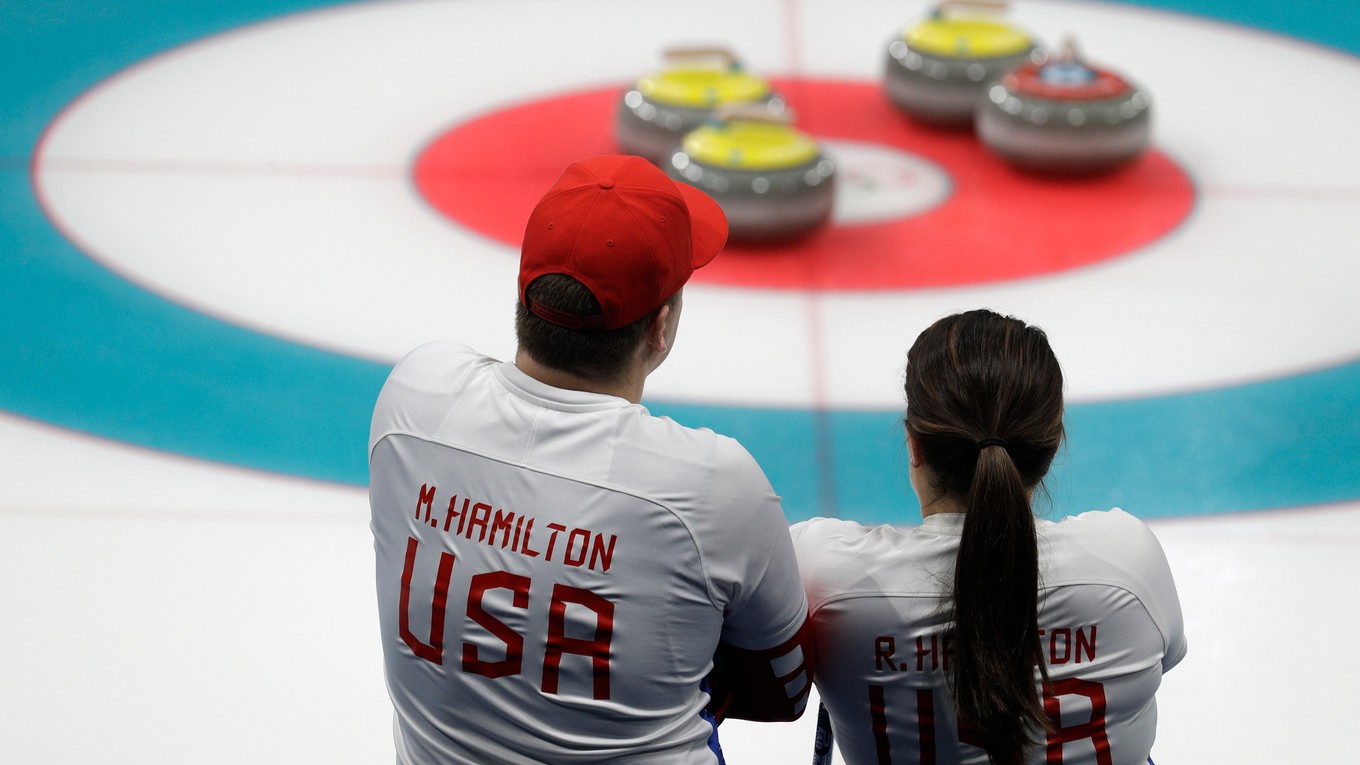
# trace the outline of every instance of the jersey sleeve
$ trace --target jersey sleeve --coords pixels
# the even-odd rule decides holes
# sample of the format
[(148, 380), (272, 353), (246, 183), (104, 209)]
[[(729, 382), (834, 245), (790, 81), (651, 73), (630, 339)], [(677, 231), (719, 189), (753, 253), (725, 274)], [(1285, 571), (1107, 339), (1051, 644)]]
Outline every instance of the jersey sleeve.
[(739, 648), (759, 649), (777, 645), (794, 634), (805, 618), (807, 607), (787, 523), (779, 499), (753, 458), (732, 439), (721, 438), (717, 448), (724, 453), (714, 468), (710, 493), (717, 510), (709, 518), (717, 527), (709, 529), (703, 546), (706, 566), (724, 614), (723, 640)]
[(1162, 660), (1163, 671), (1169, 670), (1183, 659), (1188, 649), (1181, 606), (1173, 575), (1164, 551), (1152, 530), (1141, 520), (1117, 508), (1110, 512), (1111, 519), (1119, 521), (1119, 527), (1113, 537), (1114, 543), (1131, 561), (1130, 565), (1139, 597), (1152, 620), (1162, 634), (1164, 652)]
[(756, 721), (792, 721), (803, 714), (812, 687), (811, 672), (815, 664), (809, 623), (804, 621), (794, 635), (778, 645), (762, 650), (745, 650), (721, 641), (714, 657), (714, 668), (709, 678), (711, 700), (709, 710), (719, 722), (728, 717)]
[(1184, 629), (1183, 615), (1172, 573), (1164, 552), (1149, 528), (1150, 543), (1155, 549), (1155, 557), (1149, 553), (1153, 568), (1150, 586), (1156, 594), (1155, 607), (1149, 609), (1163, 634), (1166, 650), (1162, 662), (1164, 672), (1177, 665), (1187, 653), (1188, 644)]
[(717, 715), (756, 720), (795, 720), (802, 712), (811, 688), (811, 644), (806, 628), (807, 604), (785, 517), (776, 494), (752, 457), (734, 441), (723, 438), (718, 446), (723, 458), (716, 464), (711, 489), (719, 512), (710, 517), (720, 525), (709, 533), (704, 548), (705, 566), (709, 569), (714, 593), (723, 609), (724, 623), (712, 681)]

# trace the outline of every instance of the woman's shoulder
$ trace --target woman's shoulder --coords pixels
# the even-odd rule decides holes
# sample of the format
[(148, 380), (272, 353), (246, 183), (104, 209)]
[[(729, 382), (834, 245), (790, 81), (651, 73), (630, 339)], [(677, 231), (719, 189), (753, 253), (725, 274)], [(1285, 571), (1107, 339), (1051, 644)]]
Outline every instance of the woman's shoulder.
[(817, 540), (827, 540), (862, 534), (868, 527), (859, 523), (843, 519), (820, 516), (791, 524), (790, 532), (794, 539)]
[(796, 547), (802, 550), (833, 551), (849, 549), (860, 555), (868, 549), (900, 546), (909, 543), (913, 527), (900, 527), (887, 524), (869, 525), (845, 519), (822, 517), (817, 517), (791, 525), (790, 532)]
[(957, 545), (957, 539), (926, 533), (920, 526), (869, 525), (841, 519), (816, 518), (793, 525), (790, 531), (805, 583), (823, 594), (854, 592), (868, 586), (880, 588), (890, 581), (911, 590), (910, 582), (922, 571), (933, 571), (952, 557), (952, 551)]
[(1073, 576), (1101, 578), (1103, 572), (1112, 578), (1122, 579), (1132, 575), (1137, 579), (1166, 568), (1165, 555), (1154, 533), (1143, 520), (1119, 508), (1086, 512), (1056, 521), (1041, 521), (1038, 529), (1044, 553), (1056, 570), (1065, 570)]
[(1131, 537), (1135, 539), (1152, 538), (1152, 533), (1144, 521), (1120, 508), (1116, 507), (1108, 510), (1095, 510), (1065, 517), (1056, 521), (1044, 520), (1039, 523), (1038, 528), (1041, 535), (1054, 539), (1073, 539), (1096, 545), (1108, 543), (1118, 545), (1127, 543)]

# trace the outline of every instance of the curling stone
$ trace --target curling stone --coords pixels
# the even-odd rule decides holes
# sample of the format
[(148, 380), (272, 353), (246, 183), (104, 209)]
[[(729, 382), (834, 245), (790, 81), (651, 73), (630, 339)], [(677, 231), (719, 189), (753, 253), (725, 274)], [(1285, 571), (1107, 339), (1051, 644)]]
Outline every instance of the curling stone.
[(661, 71), (642, 77), (622, 95), (615, 121), (615, 141), (624, 153), (640, 155), (660, 165), (686, 134), (700, 126), (721, 106), (734, 103), (756, 103), (773, 116), (784, 112), (785, 102), (772, 89), (767, 81), (743, 68), (731, 52), (720, 48), (678, 48), (665, 51), (666, 65)]
[(785, 240), (809, 233), (830, 219), (834, 202), (835, 166), (811, 136), (791, 126), (792, 116), (787, 110), (778, 118), (771, 118), (759, 107), (744, 106), (721, 110), (712, 120), (685, 135), (681, 143), (670, 154), (663, 167), (672, 178), (704, 190), (722, 207), (728, 218), (730, 237), (735, 241), (755, 242)]
[(1137, 158), (1150, 143), (1150, 98), (1145, 92), (1114, 72), (1091, 65), (1078, 56), (1074, 45), (1069, 42), (1060, 56), (1041, 63), (1028, 62), (991, 85), (978, 112), (976, 126), (979, 137), (989, 149), (1017, 168), (1049, 174), (1088, 175), (1111, 171)]
[(1037, 55), (1036, 45), (1027, 33), (1001, 20), (995, 11), (1004, 10), (1004, 3), (975, 3), (947, 2), (937, 6), (930, 16), (905, 30), (888, 44), (884, 80), (885, 94), (894, 105), (919, 122), (935, 127), (968, 128), (973, 125), (978, 102), (987, 84)]

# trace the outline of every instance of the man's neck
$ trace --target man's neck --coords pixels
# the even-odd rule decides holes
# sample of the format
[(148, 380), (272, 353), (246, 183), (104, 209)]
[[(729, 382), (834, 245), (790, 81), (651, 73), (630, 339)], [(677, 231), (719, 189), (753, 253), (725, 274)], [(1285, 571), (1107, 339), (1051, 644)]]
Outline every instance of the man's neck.
[(518, 349), (514, 362), (516, 367), (533, 379), (556, 388), (617, 396), (636, 404), (641, 403), (646, 374), (640, 365), (634, 365), (623, 375), (616, 379), (603, 380), (583, 377), (543, 365), (535, 360), (523, 349)]

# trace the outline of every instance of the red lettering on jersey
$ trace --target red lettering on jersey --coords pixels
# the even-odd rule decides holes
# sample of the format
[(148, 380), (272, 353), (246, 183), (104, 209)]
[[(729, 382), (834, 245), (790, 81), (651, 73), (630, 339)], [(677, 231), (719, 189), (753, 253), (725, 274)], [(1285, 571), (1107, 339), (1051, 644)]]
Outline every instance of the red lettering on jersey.
[(602, 534), (595, 534), (589, 568), (596, 571), (598, 563), (602, 572), (607, 572), (611, 564), (617, 535), (610, 534), (607, 547), (604, 543)]
[[(1059, 665), (1067, 663), (1071, 657), (1071, 630), (1067, 628), (1059, 628), (1052, 631), (1049, 635), (1049, 665)], [(1061, 649), (1059, 645), (1061, 637)]]
[[(590, 591), (558, 583), (554, 587), (549, 616), (549, 629), (544, 661), (541, 690), (546, 693), (557, 693), (561, 658), (564, 652), (591, 658), (593, 683), (593, 699), (606, 700), (610, 698), (610, 656), (614, 603)], [(569, 603), (582, 606), (595, 614), (595, 634), (593, 639), (571, 638), (566, 635), (566, 616)]]
[(895, 652), (895, 638), (888, 636), (877, 636), (875, 640), (874, 658), (876, 671), (883, 671), (885, 662), (889, 670), (897, 671), (898, 667), (892, 658)]
[(459, 532), (461, 532), (464, 517), (468, 504), (468, 500), (464, 498), (463, 512), (461, 513), (456, 509), (458, 499), (457, 495), (453, 495), (450, 500), (446, 513), (446, 517), (443, 526), (443, 531), (448, 532), (454, 518), (459, 518)]
[(975, 733), (973, 727), (969, 721), (965, 719), (961, 719), (957, 721), (957, 733), (960, 743), (962, 743), (981, 748), (982, 746), (981, 742)]
[[(1065, 743), (1083, 740), (1090, 740), (1095, 751), (1097, 765), (1112, 765), (1112, 757), (1106, 727), (1106, 700), (1102, 684), (1077, 678), (1054, 680), (1045, 690), (1043, 702), (1045, 711), (1052, 726), (1048, 739), (1046, 761), (1049, 765), (1061, 765), (1063, 761), (1063, 747)], [(1085, 697), (1089, 700), (1091, 709), (1089, 720), (1070, 726), (1063, 726), (1059, 696), (1076, 695)]]
[(618, 535), (598, 533), (584, 528), (572, 528), (560, 523), (547, 523), (550, 533), (545, 552), (531, 548), (531, 537), (535, 518), (465, 496), (461, 498), (456, 494), (450, 496), (442, 523), (433, 514), (433, 504), (437, 497), (437, 486), (425, 482), (419, 489), (414, 520), (451, 534), (532, 557), (544, 556), (545, 560), (554, 560), (559, 535), (564, 536), (562, 554), (555, 560), (572, 567), (588, 566), (591, 571), (608, 572), (611, 568)]
[(548, 552), (543, 554), (544, 561), (551, 561), (552, 557), (552, 549), (558, 542), (558, 532), (567, 530), (567, 527), (559, 523), (549, 523), (547, 527), (552, 529), (552, 534), (548, 534)]
[(1041, 629), (1038, 632), (1041, 643), (1047, 638), (1048, 646), (1048, 660), (1050, 665), (1060, 665), (1073, 661), (1078, 664), (1092, 661), (1096, 658), (1098, 624), (1089, 627), (1059, 628), (1049, 631)]
[(495, 538), (498, 531), (503, 536), (499, 547), (504, 548), (509, 544), (511, 527), (515, 514), (498, 508), (495, 513), (490, 532), (491, 540), (491, 544), (495, 544)]
[(1082, 663), (1084, 654), (1086, 661), (1094, 661), (1096, 653), (1096, 643), (1097, 629), (1098, 625), (1091, 625), (1089, 631), (1078, 628), (1076, 630), (1076, 663)]
[[(572, 530), (568, 538), (567, 547), (564, 557), (564, 563), (570, 566), (577, 567), (581, 566), (585, 561), (589, 546), (590, 534), (588, 530), (576, 528)], [(574, 555), (573, 551), (576, 550), (578, 539), (580, 543), (579, 555)]]
[(887, 724), (886, 707), (883, 686), (870, 684), (868, 688), (869, 692), (869, 708), (871, 720), (871, 729), (874, 739), (878, 765), (891, 765), (891, 755), (889, 739), (887, 733)]
[(485, 610), (482, 604), (486, 591), (496, 589), (509, 589), (512, 593), (512, 606), (518, 609), (528, 609), (531, 580), (527, 577), (504, 571), (478, 574), (472, 577), (467, 604), (467, 616), (505, 644), (504, 658), (497, 661), (487, 661), (480, 658), (477, 646), (466, 641), (463, 645), (462, 664), (463, 670), (491, 678), (517, 674), (521, 671), (524, 637)]
[(524, 530), (523, 542), (520, 549), (522, 553), (529, 557), (536, 557), (541, 554), (539, 551), (534, 550), (529, 547), (531, 533), (535, 520), (534, 518), (529, 518)]
[[(1089, 740), (1094, 751), (1096, 765), (1112, 765), (1111, 747), (1106, 729), (1106, 701), (1103, 684), (1097, 682), (1073, 678), (1054, 681), (1044, 689), (1043, 698), (1044, 710), (1051, 724), (1047, 739), (1045, 763), (1049, 765), (1062, 765), (1064, 745)], [(919, 689), (915, 691), (919, 749), (917, 761), (923, 765), (933, 765), (937, 759), (936, 740), (937, 735), (934, 690)], [(895, 718), (886, 709), (885, 685), (868, 684), (870, 718), (878, 763), (890, 762), (889, 738), (887, 732), (888, 721)], [(1061, 698), (1065, 696), (1081, 696), (1089, 703), (1088, 720), (1063, 726)], [(958, 720), (954, 733), (960, 743), (977, 747), (982, 746), (968, 720)], [(1068, 719), (1087, 706), (1073, 701), (1076, 710), (1069, 709)], [(1086, 762), (1088, 758), (1084, 754), (1076, 759)]]
[(421, 514), (422, 506), (424, 509), (424, 521), (428, 522), (431, 516), (431, 508), (436, 492), (436, 487), (426, 484), (422, 484), (419, 495), (414, 516), (416, 520), (421, 520)]
[(933, 634), (929, 636), (929, 647), (927, 648), (924, 637), (918, 637), (916, 640), (917, 647), (916, 654), (916, 667), (917, 671), (924, 671), (926, 667), (926, 662), (929, 658), (930, 666), (930, 670), (938, 669), (939, 665), (939, 651), (938, 638)]
[(445, 624), (445, 611), (450, 578), (455, 559), (454, 555), (447, 552), (441, 552), (432, 601), (429, 643), (422, 642), (411, 632), (409, 622), (409, 609), (411, 590), (411, 582), (419, 543), (414, 537), (409, 537), (401, 581), (399, 611), (399, 631), (403, 640), (416, 656), (441, 665)]
[(936, 765), (936, 739), (934, 694), (932, 689), (918, 689), (916, 693), (917, 698), (918, 732), (920, 743), (920, 765)]
[(553, 549), (559, 532), (566, 532), (566, 527), (558, 523), (549, 523), (547, 527), (554, 531), (550, 536), (544, 559), (548, 561), (552, 560)]
[(471, 539), (475, 529), (480, 529), (480, 533), (478, 537), (478, 542), (485, 542), (492, 506), (483, 502), (478, 502), (472, 506), (470, 522), (467, 525), (466, 538)]

